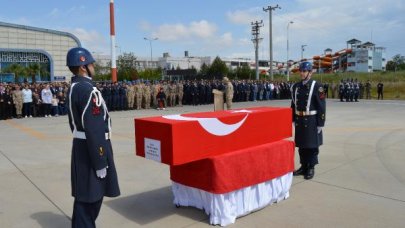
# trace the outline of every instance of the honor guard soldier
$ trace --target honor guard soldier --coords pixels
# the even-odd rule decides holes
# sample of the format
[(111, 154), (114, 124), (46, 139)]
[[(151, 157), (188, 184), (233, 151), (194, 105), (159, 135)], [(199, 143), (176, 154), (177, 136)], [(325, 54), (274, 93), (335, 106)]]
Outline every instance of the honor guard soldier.
[(95, 222), (100, 210), (104, 196), (111, 197), (116, 197), (120, 195), (120, 192), (116, 170), (113, 158), (113, 153), (110, 139), (111, 135), (111, 121), (106, 104), (100, 92), (93, 84), (92, 77), (94, 74), (94, 63), (95, 61), (89, 51), (80, 47), (69, 49), (67, 56), (67, 65), (73, 74), (71, 85), (68, 91), (67, 98), (68, 115), (70, 127), (73, 133), (73, 141), (71, 161), (71, 179), (72, 195), (74, 198), (74, 203), (72, 221), (72, 227), (95, 227)]
[(228, 78), (229, 77), (223, 77), (223, 83), (225, 83), (225, 99), (227, 110), (230, 110), (232, 107), (232, 101), (234, 93), (233, 86), (231, 82)]
[(323, 144), (322, 128), (325, 123), (325, 114), (326, 110), (325, 93), (322, 85), (311, 78), (312, 72), (312, 64), (309, 62), (304, 62), (300, 64), (299, 70), (300, 70), (301, 81), (293, 85), (291, 89), (292, 100), (291, 105), (293, 116), (293, 121), (295, 125), (295, 145), (299, 148), (299, 152), (301, 167), (293, 173), (294, 176), (303, 175), (305, 179), (312, 179), (315, 173), (314, 168), (318, 162), (319, 146)]

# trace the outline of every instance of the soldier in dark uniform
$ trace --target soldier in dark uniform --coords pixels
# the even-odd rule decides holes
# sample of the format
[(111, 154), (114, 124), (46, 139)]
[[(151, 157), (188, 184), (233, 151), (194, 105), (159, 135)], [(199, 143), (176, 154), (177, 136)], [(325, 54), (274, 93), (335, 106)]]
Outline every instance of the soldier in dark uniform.
[(121, 86), (120, 84), (118, 91), (119, 89), (119, 110), (126, 110), (127, 108), (127, 103), (126, 90), (127, 92), (126, 84), (122, 84)]
[(295, 124), (295, 145), (299, 148), (299, 152), (301, 167), (293, 173), (294, 176), (303, 175), (305, 179), (312, 179), (315, 173), (314, 168), (318, 162), (319, 146), (323, 144), (322, 128), (325, 123), (325, 118), (326, 106), (324, 89), (321, 84), (311, 79), (312, 71), (312, 64), (309, 62), (304, 62), (300, 64), (299, 71), (300, 69), (301, 82), (295, 83), (291, 89), (292, 100), (291, 105), (293, 116), (293, 121)]
[(111, 133), (111, 120), (105, 103), (100, 91), (94, 85), (91, 77), (94, 75), (94, 60), (90, 52), (83, 48), (78, 47), (70, 49), (67, 55), (67, 65), (72, 73), (75, 75), (72, 79), (72, 83), (67, 94), (67, 102), (69, 121), (70, 127), (73, 133), (73, 142), (71, 162), (71, 174), (72, 196), (75, 198), (74, 203), (72, 221), (72, 227), (95, 227), (95, 222), (100, 210), (104, 196), (111, 197), (116, 197), (120, 195), (117, 175), (113, 158), (113, 153), (110, 139)]
[(377, 85), (378, 101), (381, 97), (381, 100), (383, 100), (383, 86), (384, 86), (382, 82), (380, 81)]
[(344, 91), (345, 93), (345, 85), (343, 81), (343, 79), (341, 79), (341, 81), (339, 85), (339, 97), (341, 102), (345, 101), (343, 100), (345, 96)]
[(105, 83), (103, 86), (102, 95), (106, 103), (108, 110), (111, 110), (112, 108), (111, 103), (112, 105), (111, 98), (111, 88), (110, 83)]
[(352, 102), (354, 101), (354, 95), (355, 89), (354, 91), (354, 86), (353, 77), (350, 81), (349, 91), (350, 95), (349, 97), (349, 101)]
[(358, 82), (356, 78), (353, 84), (352, 83), (353, 87), (353, 93), (354, 101), (357, 102), (358, 102), (358, 100), (360, 93), (360, 87)]

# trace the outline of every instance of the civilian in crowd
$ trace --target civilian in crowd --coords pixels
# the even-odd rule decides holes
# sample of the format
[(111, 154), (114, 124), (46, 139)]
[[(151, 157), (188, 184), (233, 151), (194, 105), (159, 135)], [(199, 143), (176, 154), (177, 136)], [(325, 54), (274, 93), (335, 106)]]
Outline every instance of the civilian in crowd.
[(52, 98), (53, 96), (51, 91), (50, 88), (49, 84), (47, 84), (46, 83), (45, 88), (43, 88), (41, 92), (41, 96), (42, 104), (44, 108), (44, 111), (45, 117), (51, 117), (51, 112)]
[(31, 108), (33, 100), (32, 96), (32, 92), (27, 83), (24, 87), (23, 91), (22, 89), (23, 99), (23, 115), (25, 118), (30, 117), (32, 117)]

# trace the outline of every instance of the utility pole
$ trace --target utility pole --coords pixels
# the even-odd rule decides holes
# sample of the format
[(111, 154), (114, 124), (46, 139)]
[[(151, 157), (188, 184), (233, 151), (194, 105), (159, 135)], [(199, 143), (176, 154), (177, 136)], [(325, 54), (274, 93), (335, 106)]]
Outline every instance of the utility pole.
[(260, 33), (260, 27), (263, 27), (263, 22), (262, 20), (260, 21), (251, 22), (252, 28), (252, 40), (254, 44), (255, 50), (255, 64), (256, 76), (256, 80), (259, 80), (259, 76), (258, 61), (258, 49), (260, 40), (262, 40), (263, 39), (259, 37)]
[(152, 77), (153, 71), (152, 73), (153, 67), (152, 51), (152, 42), (158, 40), (158, 38), (156, 37), (154, 38), (150, 38), (144, 37), (144, 41), (145, 40), (149, 41), (150, 47), (150, 63), (148, 64), (150, 67), (150, 75), (152, 79)]
[(290, 24), (293, 24), (293, 21), (290, 21), (287, 25), (287, 60), (286, 62), (287, 66), (286, 64), (287, 70), (287, 81), (289, 81), (290, 74), (289, 65), (289, 28)]
[(269, 49), (270, 67), (270, 74), (271, 80), (274, 80), (273, 75), (273, 53), (272, 36), (272, 11), (276, 9), (281, 9), (278, 4), (275, 7), (269, 6), (267, 8), (263, 8), (263, 11), (267, 12), (268, 10), (269, 14)]
[(305, 51), (305, 47), (308, 45), (301, 45), (301, 61), (303, 61), (304, 57), (303, 56), (303, 52)]

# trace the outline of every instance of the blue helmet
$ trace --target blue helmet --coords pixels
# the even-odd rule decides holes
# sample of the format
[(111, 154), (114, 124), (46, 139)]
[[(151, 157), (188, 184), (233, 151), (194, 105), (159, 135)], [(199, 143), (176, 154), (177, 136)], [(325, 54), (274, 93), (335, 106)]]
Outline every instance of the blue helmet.
[(67, 54), (66, 63), (66, 64), (68, 67), (75, 66), (81, 66), (90, 64), (95, 62), (95, 61), (91, 54), (87, 49), (81, 47), (77, 47), (70, 49)]
[(299, 71), (312, 71), (312, 63), (307, 61), (303, 62), (302, 62), (299, 67)]

